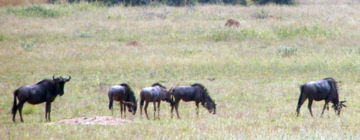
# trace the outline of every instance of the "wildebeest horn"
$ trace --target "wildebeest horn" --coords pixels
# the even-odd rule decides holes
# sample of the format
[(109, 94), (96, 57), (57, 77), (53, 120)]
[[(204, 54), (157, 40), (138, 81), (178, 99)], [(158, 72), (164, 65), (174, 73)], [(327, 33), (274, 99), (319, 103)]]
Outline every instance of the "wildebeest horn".
[(168, 90), (168, 94), (169, 92), (170, 94), (173, 89), (173, 87), (172, 87)]
[(70, 77), (65, 80), (68, 81), (72, 78), (71, 77), (72, 76), (68, 76)]
[(53, 77), (53, 81), (55, 79), (55, 75), (53, 75), (52, 79)]
[(344, 104), (346, 101), (345, 99), (344, 101), (340, 101), (340, 105), (344, 107), (348, 107)]

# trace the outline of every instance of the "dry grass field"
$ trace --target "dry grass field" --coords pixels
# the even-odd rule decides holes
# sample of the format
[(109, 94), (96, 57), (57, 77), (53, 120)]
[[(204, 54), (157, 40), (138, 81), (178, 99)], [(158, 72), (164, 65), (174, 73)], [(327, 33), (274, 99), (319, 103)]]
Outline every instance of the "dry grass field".
[[(153, 6), (143, 7), (125, 7), (121, 6), (105, 7), (85, 3), (73, 4), (10, 6), (0, 8), (0, 140), (15, 139), (150, 139), (331, 139), (359, 139), (360, 111), (360, 39), (360, 5), (356, 2), (336, 4), (301, 4), (294, 6), (219, 6), (213, 5), (186, 7)], [(199, 118), (195, 115), (195, 103), (180, 103), (180, 113), (182, 119), (170, 119), (170, 108), (166, 102), (161, 105), (161, 120), (148, 120), (141, 118), (138, 111), (135, 116), (127, 115), (130, 122), (119, 125), (104, 126), (100, 125), (76, 125), (47, 123), (44, 119), (44, 104), (33, 106), (25, 104), (23, 112), (25, 122), (12, 123), (10, 113), (13, 97), (12, 92), (20, 86), (37, 82), (45, 78), (50, 78), (54, 75), (71, 75), (72, 79), (65, 87), (65, 94), (57, 98), (52, 105), (52, 122), (79, 117), (110, 116), (111, 112), (107, 107), (108, 102), (107, 91), (110, 85), (128, 82), (136, 92), (137, 98), (141, 88), (148, 86), (155, 82), (160, 82), (169, 87), (192, 84), (198, 82), (206, 86), (217, 105), (217, 115), (211, 115), (201, 106)], [(333, 110), (327, 111), (324, 117), (320, 118), (323, 102), (315, 102), (313, 106), (314, 118), (310, 117), (306, 101), (302, 108), (300, 117), (296, 117), (295, 111), (299, 94), (299, 86), (304, 82), (321, 79), (326, 77), (333, 77), (341, 82), (339, 86), (340, 100), (347, 99), (348, 107), (344, 109), (340, 117), (336, 116)], [(238, 20), (241, 25), (237, 28), (224, 26), (226, 20), (231, 18)], [(119, 111), (114, 111), (115, 118), (120, 116)], [(152, 105), (148, 109), (152, 119)], [(120, 109), (116, 103), (115, 110)]]

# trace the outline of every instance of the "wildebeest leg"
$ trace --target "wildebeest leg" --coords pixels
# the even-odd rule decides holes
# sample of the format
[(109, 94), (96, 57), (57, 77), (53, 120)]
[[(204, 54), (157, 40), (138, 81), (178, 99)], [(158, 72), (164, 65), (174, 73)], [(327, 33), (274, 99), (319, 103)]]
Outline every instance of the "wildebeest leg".
[(13, 115), (12, 119), (14, 123), (15, 121), (16, 113), (18, 109), (18, 105), (14, 105)]
[(153, 102), (154, 112), (154, 120), (156, 120), (156, 101)]
[(300, 113), (300, 109), (303, 103), (306, 101), (307, 98), (302, 92), (299, 98), (297, 107), (296, 112), (297, 110), (297, 117), (298, 117)]
[(23, 120), (22, 113), (22, 109), (25, 102), (23, 101), (19, 102), (19, 103), (17, 107), (19, 111), (20, 118), (21, 122), (25, 122)]
[(123, 106), (124, 118), (126, 118), (126, 105), (124, 103)]
[(123, 118), (123, 106), (121, 101), (120, 104), (120, 116), (121, 114), (120, 118)]
[(171, 106), (171, 118), (173, 118), (173, 111), (176, 103), (177, 104), (177, 102), (176, 102), (175, 101), (174, 105)]
[(145, 104), (144, 111), (147, 118), (149, 121), (148, 112), (147, 114), (147, 109), (149, 102), (146, 102)]
[(311, 115), (313, 117), (312, 109), (311, 108), (313, 100), (311, 99), (309, 99), (308, 102), (308, 108)]
[(142, 115), (143, 105), (144, 100), (141, 100), (140, 103), (140, 116), (142, 119)]
[(158, 104), (158, 118), (160, 121), (160, 105), (161, 101), (159, 101)]
[(46, 102), (45, 107), (45, 117), (46, 121), (50, 121), (50, 117), (51, 107), (51, 102)]
[(322, 117), (325, 110), (328, 105), (328, 102), (330, 102), (326, 100), (322, 111), (321, 116)]
[(180, 119), (179, 112), (178, 114), (179, 101), (177, 101), (175, 105), (175, 108), (178, 119)]
[(195, 102), (196, 106), (196, 113), (198, 117), (199, 115), (199, 102)]

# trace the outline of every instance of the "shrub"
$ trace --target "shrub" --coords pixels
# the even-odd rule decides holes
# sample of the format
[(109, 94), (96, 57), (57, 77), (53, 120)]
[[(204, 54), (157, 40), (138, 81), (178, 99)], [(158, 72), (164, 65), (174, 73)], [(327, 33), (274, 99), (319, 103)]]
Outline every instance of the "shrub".
[(20, 44), (23, 49), (27, 51), (29, 51), (34, 47), (37, 42), (37, 40), (31, 40), (29, 41), (21, 41)]
[(277, 49), (277, 54), (283, 57), (289, 57), (295, 55), (297, 51), (297, 48), (285, 46), (279, 46)]
[(260, 11), (256, 11), (256, 12), (252, 14), (252, 18), (253, 17), (257, 19), (265, 19), (269, 17), (269, 12), (262, 9)]
[(290, 5), (295, 4), (295, 0), (253, 0), (254, 3), (259, 4), (261, 5), (270, 3), (281, 4), (285, 4)]
[(223, 0), (223, 3), (227, 4), (231, 4), (235, 5), (238, 4), (243, 5), (247, 5), (247, 1), (245, 0)]

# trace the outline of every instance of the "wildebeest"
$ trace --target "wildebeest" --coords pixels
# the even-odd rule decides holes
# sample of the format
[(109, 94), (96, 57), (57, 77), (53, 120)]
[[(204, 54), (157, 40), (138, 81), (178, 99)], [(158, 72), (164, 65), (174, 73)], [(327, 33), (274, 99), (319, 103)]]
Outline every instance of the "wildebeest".
[(124, 83), (121, 84), (112, 86), (112, 88), (111, 86), (108, 92), (109, 104), (108, 108), (109, 107), (113, 112), (113, 100), (118, 101), (119, 101), (120, 105), (120, 107), (121, 119), (123, 116), (123, 111), (124, 113), (124, 117), (126, 117), (126, 106), (128, 107), (128, 111), (133, 113), (133, 115), (135, 115), (137, 108), (137, 102), (134, 93), (128, 84)]
[(301, 105), (305, 102), (306, 99), (308, 99), (308, 108), (311, 115), (312, 117), (313, 115), (311, 108), (313, 100), (318, 101), (325, 100), (325, 102), (321, 115), (322, 116), (326, 107), (329, 111), (328, 103), (331, 102), (333, 103), (333, 107), (338, 116), (339, 115), (340, 115), (342, 107), (346, 107), (346, 105), (342, 104), (346, 101), (339, 101), (339, 95), (338, 90), (337, 83), (334, 79), (329, 77), (330, 78), (325, 78), (322, 80), (307, 82), (300, 86), (300, 96), (298, 100), (298, 103), (296, 111), (297, 111), (297, 116), (299, 116), (300, 110)]
[[(147, 112), (147, 109), (149, 102), (153, 102), (154, 110), (154, 119), (156, 119), (156, 110), (158, 113), (158, 119), (160, 119), (160, 102), (163, 101), (169, 102), (171, 106), (173, 105), (173, 101), (170, 94), (167, 90), (166, 87), (158, 83), (154, 83), (151, 87), (147, 87), (142, 89), (140, 93), (140, 112), (142, 116), (142, 111), (144, 103), (145, 101), (145, 105), (144, 109), (147, 119), (149, 119)], [(157, 106), (156, 108), (156, 104), (157, 102)]]
[(174, 88), (171, 92), (172, 97), (174, 98), (174, 102), (175, 102), (171, 109), (171, 117), (173, 117), (173, 112), (174, 108), (175, 108), (177, 115), (178, 118), (180, 118), (178, 111), (178, 108), (180, 100), (182, 100), (186, 102), (193, 101), (195, 101), (196, 109), (196, 113), (198, 116), (199, 112), (199, 103), (205, 107), (209, 112), (210, 113), (216, 114), (216, 105), (215, 103), (209, 95), (207, 90), (202, 84), (196, 83), (189, 86), (181, 86)]
[[(22, 86), (14, 91), (13, 95), (14, 97), (12, 111), (13, 116), (12, 120), (15, 122), (16, 111), (19, 110), (19, 111), (21, 122), (23, 122), (22, 111), (23, 106), (25, 102), (27, 102), (34, 105), (46, 102), (45, 107), (45, 120), (50, 121), (51, 104), (59, 94), (61, 97), (64, 93), (64, 87), (65, 83), (69, 81), (71, 78), (71, 76), (68, 78), (59, 77), (55, 78), (54, 75), (52, 79), (45, 79), (35, 84)], [(19, 103), (17, 105), (17, 101), (18, 99)]]
[(226, 27), (239, 27), (240, 25), (240, 23), (236, 20), (232, 19), (228, 19), (226, 23), (225, 24)]

